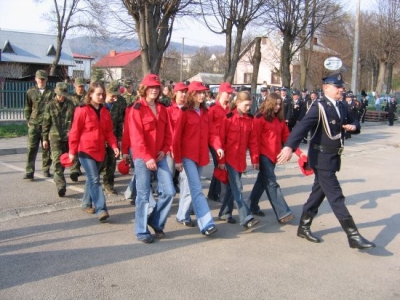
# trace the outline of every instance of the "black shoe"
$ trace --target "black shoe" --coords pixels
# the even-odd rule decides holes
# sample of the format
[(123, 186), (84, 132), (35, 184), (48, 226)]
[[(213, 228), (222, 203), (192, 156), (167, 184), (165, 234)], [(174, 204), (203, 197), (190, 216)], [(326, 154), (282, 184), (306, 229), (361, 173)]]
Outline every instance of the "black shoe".
[(58, 189), (58, 193), (59, 197), (64, 197), (66, 193), (66, 188), (64, 187), (62, 187)]
[(255, 224), (256, 226), (259, 222), (260, 221), (256, 219), (254, 218), (250, 220), (243, 226), (245, 229), (249, 229), (255, 227)]
[(75, 172), (74, 172), (70, 174), (70, 179), (74, 182), (78, 182), (79, 173)]
[(50, 172), (48, 171), (44, 171), (43, 173), (44, 177), (50, 178), (51, 176)]
[(32, 174), (25, 174), (23, 178), (24, 179), (33, 180), (34, 179), (34, 175)]
[(152, 237), (148, 237), (144, 239), (140, 239), (141, 242), (149, 244), (154, 242), (154, 238)]
[(219, 230), (214, 226), (212, 226), (210, 227), (203, 232), (204, 235), (209, 236), (217, 232)]
[(230, 224), (235, 224), (236, 222), (236, 220), (232, 217), (225, 218), (219, 217), (220, 222), (221, 221), (224, 221)]
[(155, 237), (159, 239), (161, 239), (165, 237), (165, 232), (164, 234), (163, 230), (155, 228), (152, 224), (148, 222), (148, 225), (153, 229), (155, 233)]
[(314, 218), (312, 214), (308, 212), (303, 212), (301, 216), (297, 234), (298, 237), (304, 238), (310, 242), (319, 243), (321, 242), (321, 240), (313, 235), (310, 229), (313, 219)]
[(177, 219), (177, 222), (185, 226), (190, 227), (195, 227), (195, 223), (192, 221), (191, 220), (187, 221), (178, 221)]
[(257, 212), (251, 212), (252, 215), (264, 217), (265, 215), (266, 214), (262, 211), (260, 210)]

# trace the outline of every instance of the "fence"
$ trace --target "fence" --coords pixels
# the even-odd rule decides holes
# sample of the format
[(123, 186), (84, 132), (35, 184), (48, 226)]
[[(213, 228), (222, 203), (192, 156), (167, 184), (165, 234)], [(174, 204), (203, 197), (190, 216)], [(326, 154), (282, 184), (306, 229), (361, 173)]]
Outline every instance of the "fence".
[[(25, 120), (24, 110), (26, 98), (26, 92), (30, 87), (35, 85), (35, 82), (6, 81), (0, 81), (0, 120)], [(56, 84), (55, 82), (49, 82), (47, 83), (50, 87), (54, 88)], [(72, 91), (73, 87), (69, 84), (69, 90)]]

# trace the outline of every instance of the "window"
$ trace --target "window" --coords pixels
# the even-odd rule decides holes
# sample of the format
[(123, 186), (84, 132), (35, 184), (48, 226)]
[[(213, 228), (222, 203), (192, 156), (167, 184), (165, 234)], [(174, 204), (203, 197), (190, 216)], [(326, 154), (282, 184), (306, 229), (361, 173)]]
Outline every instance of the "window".
[(250, 73), (244, 73), (244, 84), (250, 84), (252, 80), (252, 75), (254, 74)]
[(271, 75), (271, 84), (280, 84), (281, 82), (281, 78), (279, 74), (275, 72), (272, 72)]
[(56, 51), (53, 45), (50, 45), (47, 51), (47, 56), (55, 56), (56, 52)]
[(9, 41), (7, 40), (4, 45), (3, 49), (3, 53), (15, 53), (15, 52), (11, 45)]
[(73, 77), (75, 78), (80, 77), (84, 77), (84, 71), (80, 70), (73, 70)]
[(81, 60), (75, 60), (75, 63), (78, 64), (83, 64), (83, 61)]

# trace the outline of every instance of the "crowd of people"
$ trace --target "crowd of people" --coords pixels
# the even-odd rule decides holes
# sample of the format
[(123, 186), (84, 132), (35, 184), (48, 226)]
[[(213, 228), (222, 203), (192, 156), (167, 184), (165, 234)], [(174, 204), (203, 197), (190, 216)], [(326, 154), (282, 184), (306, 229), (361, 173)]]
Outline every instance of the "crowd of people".
[[(339, 73), (324, 78), (322, 93), (294, 90), (292, 98), (288, 96), (288, 89), (284, 87), (272, 92), (266, 87), (261, 89), (262, 99), (257, 99), (257, 113), (253, 116), (250, 112), (253, 100), (249, 91), (235, 91), (228, 82), (222, 83), (214, 100), (207, 86), (197, 81), (163, 86), (158, 75), (152, 74), (145, 75), (135, 94), (132, 80), (124, 80), (124, 91), (121, 96), (119, 82), (112, 81), (105, 86), (99, 78), (92, 78), (87, 93), (84, 88), (85, 80), (76, 77), (74, 84), (75, 92), (69, 95), (67, 83), (59, 82), (53, 92), (46, 84), (47, 72), (38, 69), (35, 78), (37, 85), (28, 90), (25, 110), (29, 128), (27, 166), (24, 178), (34, 180), (36, 154), (41, 140), (43, 148), (43, 173), (50, 178), (50, 165), (52, 160), (57, 193), (61, 197), (66, 195), (65, 165), (71, 165), (70, 180), (77, 182), (84, 168), (86, 176), (82, 205), (85, 212), (97, 215), (100, 222), (109, 218), (105, 194), (115, 194), (114, 177), (118, 158), (122, 155), (118, 168), (133, 165), (134, 173), (124, 195), (135, 205), (135, 233), (138, 240), (147, 244), (166, 236), (164, 230), (176, 192), (180, 194), (176, 221), (184, 226), (195, 227), (194, 214), (200, 234), (210, 236), (218, 231), (207, 200), (221, 201), (222, 205), (218, 215), (219, 220), (232, 224), (238, 222), (233, 216), (234, 204), (238, 210), (239, 224), (246, 230), (257, 225), (265, 214), (260, 208), (259, 202), (264, 190), (281, 225), (291, 221), (294, 216), (282, 193), (275, 174), (275, 165), (287, 162), (302, 142), (310, 141), (309, 168), (315, 173), (315, 181), (309, 198), (304, 206), (297, 235), (312, 242), (320, 242), (319, 238), (312, 234), (310, 227), (321, 203), (326, 198), (348, 237), (350, 248), (367, 249), (376, 246), (360, 235), (354, 222), (344, 203), (344, 197), (335, 173), (339, 170), (345, 132), (359, 132), (359, 116), (354, 116), (349, 104), (342, 103), (343, 81)], [(246, 152), (249, 151), (253, 169), (259, 171), (249, 199), (243, 199), (241, 175), (247, 170)], [(215, 168), (207, 197), (203, 193), (201, 178), (203, 168), (209, 164), (211, 154)]]

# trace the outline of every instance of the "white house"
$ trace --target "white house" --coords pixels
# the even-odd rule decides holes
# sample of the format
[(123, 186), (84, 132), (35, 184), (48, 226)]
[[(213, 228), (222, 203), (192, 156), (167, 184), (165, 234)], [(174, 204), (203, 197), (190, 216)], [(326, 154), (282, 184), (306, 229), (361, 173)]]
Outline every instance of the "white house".
[(91, 69), (93, 57), (76, 53), (73, 53), (74, 65), (69, 67), (68, 70), (68, 75), (71, 79), (72, 78), (82, 77), (86, 79), (89, 79), (91, 75)]

